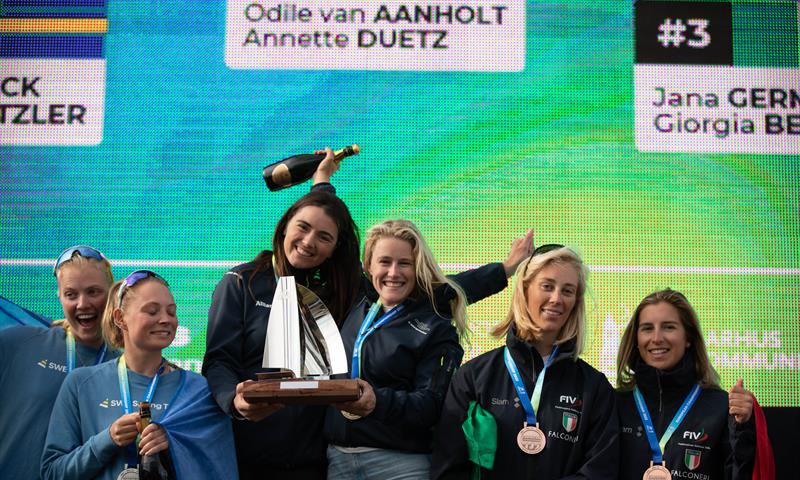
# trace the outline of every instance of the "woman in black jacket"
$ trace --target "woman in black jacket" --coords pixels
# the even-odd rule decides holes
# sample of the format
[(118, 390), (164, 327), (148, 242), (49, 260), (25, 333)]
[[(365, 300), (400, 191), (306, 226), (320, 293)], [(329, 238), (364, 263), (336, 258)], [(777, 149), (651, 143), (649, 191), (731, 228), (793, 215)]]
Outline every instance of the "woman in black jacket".
[(710, 363), (696, 313), (684, 295), (670, 289), (649, 294), (638, 306), (624, 332), (618, 356), (618, 407), (621, 428), (620, 445), (622, 450), (621, 479), (662, 478), (715, 480), (751, 479), (755, 444), (755, 431), (752, 419), (752, 395), (742, 388), (741, 380), (728, 394), (719, 388), (719, 377)]
[(273, 238), (273, 251), (262, 251), (252, 262), (236, 266), (225, 274), (215, 289), (209, 315), (203, 370), (216, 401), (225, 412), (234, 418), (234, 433), (241, 479), (260, 478), (324, 479), (326, 474), (326, 445), (322, 434), (325, 406), (292, 406), (280, 409), (268, 404), (252, 404), (243, 399), (242, 388), (261, 370), (268, 321), (276, 289), (276, 276), (294, 276), (297, 283), (311, 289), (324, 302), (339, 326), (357, 297), (362, 282), (357, 228), (345, 204), (334, 195), (335, 191), (328, 181), (338, 167), (330, 149), (325, 149), (326, 157), (316, 171), (312, 191), (295, 202), (278, 222)]
[(565, 478), (616, 479), (619, 458), (618, 431), (613, 390), (604, 375), (579, 358), (585, 333), (585, 311), (584, 300), (588, 270), (574, 250), (557, 245), (545, 245), (535, 250), (530, 258), (518, 267), (511, 308), (507, 319), (494, 329), (494, 335), (506, 337), (505, 346), (479, 356), (464, 365), (455, 375), (446, 398), (435, 442), (432, 466), (432, 478), (533, 478), (550, 479)]
[(363, 392), (360, 400), (328, 409), (324, 434), (328, 440), (329, 478), (344, 479), (364, 478), (385, 480), (405, 478), (412, 479), (427, 478), (430, 470), (431, 431), (438, 419), (449, 382), (463, 355), (459, 340), (465, 338), (467, 331), (465, 307), (467, 303), (477, 301), (505, 288), (507, 276), (526, 255), (532, 238), (532, 231), (514, 243), (505, 264), (491, 264), (448, 278), (442, 272), (416, 226), (405, 219), (380, 223), (369, 231), (364, 248), (364, 265), (372, 288), (352, 310), (341, 330), (347, 356), (352, 359), (350, 371), (352, 378), (357, 378)]

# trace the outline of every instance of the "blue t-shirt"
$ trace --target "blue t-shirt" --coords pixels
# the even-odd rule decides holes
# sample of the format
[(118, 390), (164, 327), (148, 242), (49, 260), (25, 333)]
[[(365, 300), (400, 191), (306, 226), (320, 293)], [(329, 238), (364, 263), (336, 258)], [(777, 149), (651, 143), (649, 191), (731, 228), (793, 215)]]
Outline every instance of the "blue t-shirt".
[[(110, 361), (100, 365), (76, 370), (70, 374), (64, 382), (54, 405), (43, 453), (41, 474), (44, 479), (77, 479), (93, 478), (115, 480), (127, 462), (129, 450), (117, 446), (110, 437), (109, 428), (114, 421), (124, 414), (117, 373), (117, 361)], [(182, 380), (184, 372), (172, 371), (161, 376), (151, 403), (152, 420), (156, 422), (162, 417), (173, 400)], [(134, 404), (134, 411), (138, 411), (138, 403), (143, 399), (152, 379), (128, 370), (131, 398)]]
[[(0, 330), (0, 433), (0, 479), (39, 479), (42, 452), (52, 408), (62, 383), (67, 376), (66, 335), (62, 327), (43, 328), (27, 326), (19, 326)], [(76, 341), (76, 366), (93, 365), (99, 352)], [(117, 357), (119, 352), (111, 351), (106, 353), (106, 360)]]

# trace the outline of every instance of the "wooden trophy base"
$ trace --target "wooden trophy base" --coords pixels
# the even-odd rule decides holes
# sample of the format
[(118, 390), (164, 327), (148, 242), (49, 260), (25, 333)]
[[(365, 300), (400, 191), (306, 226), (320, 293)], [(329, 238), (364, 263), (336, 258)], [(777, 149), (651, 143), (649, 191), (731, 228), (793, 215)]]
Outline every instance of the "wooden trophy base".
[(323, 405), (353, 401), (361, 397), (357, 381), (353, 379), (343, 380), (313, 380), (293, 378), (292, 372), (270, 372), (268, 373), (257, 373), (258, 381), (244, 387), (243, 396), (248, 403), (270, 403), (290, 405)]

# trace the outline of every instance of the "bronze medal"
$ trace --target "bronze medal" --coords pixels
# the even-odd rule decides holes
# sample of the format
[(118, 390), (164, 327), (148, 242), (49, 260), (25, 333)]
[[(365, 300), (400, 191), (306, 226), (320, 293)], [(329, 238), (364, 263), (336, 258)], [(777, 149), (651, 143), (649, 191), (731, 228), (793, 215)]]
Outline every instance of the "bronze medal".
[(520, 449), (525, 453), (533, 455), (540, 453), (545, 448), (546, 438), (545, 434), (538, 428), (538, 422), (536, 426), (530, 426), (526, 424), (520, 431), (517, 436), (517, 442)]
[(650, 467), (643, 473), (643, 480), (673, 480), (670, 472), (663, 463), (659, 465), (654, 465), (651, 460)]
[(126, 465), (126, 468), (119, 473), (117, 480), (139, 480), (138, 468), (133, 468)]
[(341, 410), (340, 409), (340, 413), (347, 419), (353, 421), (362, 418), (360, 415), (354, 414), (347, 411)]

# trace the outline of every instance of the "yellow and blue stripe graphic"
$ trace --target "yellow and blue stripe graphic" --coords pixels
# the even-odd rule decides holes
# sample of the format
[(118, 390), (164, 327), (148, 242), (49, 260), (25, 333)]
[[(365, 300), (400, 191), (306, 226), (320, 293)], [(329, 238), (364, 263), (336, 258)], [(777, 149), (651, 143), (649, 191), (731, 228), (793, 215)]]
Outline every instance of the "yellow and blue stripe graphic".
[(0, 58), (71, 58), (96, 59), (103, 58), (103, 39), (108, 30), (107, 5), (106, 0), (0, 0)]

